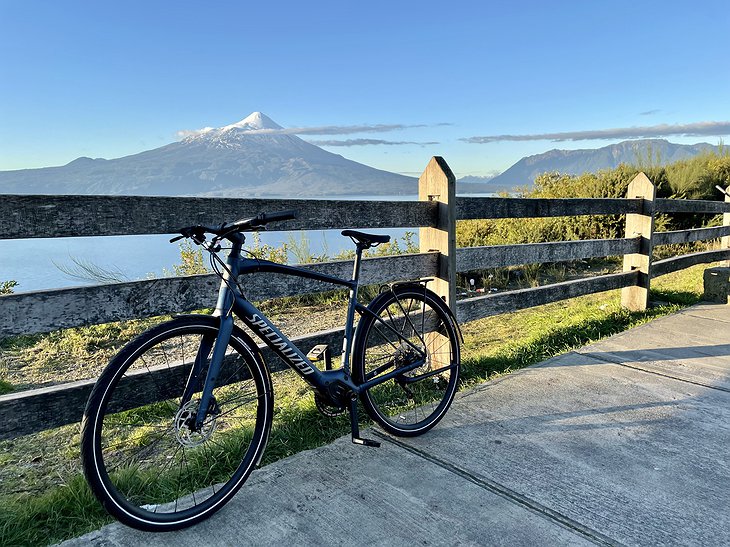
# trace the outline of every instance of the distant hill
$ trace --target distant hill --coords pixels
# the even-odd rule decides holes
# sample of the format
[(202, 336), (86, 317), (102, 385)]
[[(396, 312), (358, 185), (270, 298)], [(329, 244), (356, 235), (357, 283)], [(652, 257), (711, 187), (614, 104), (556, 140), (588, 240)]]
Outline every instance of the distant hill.
[(255, 112), (239, 122), (220, 128), (206, 128), (180, 141), (155, 149), (116, 159), (78, 158), (65, 166), (0, 172), (0, 193), (17, 194), (63, 194), (194, 195), (252, 197), (316, 197), (346, 195), (417, 195), (417, 179), (369, 167), (324, 150), (282, 130), (280, 126), (262, 113)]
[(497, 184), (493, 184), (494, 176), (473, 176), (469, 175), (457, 180), (456, 190), (457, 194), (479, 194), (490, 193), (507, 192), (511, 190), (512, 186), (503, 186), (498, 183)]
[(695, 156), (707, 150), (716, 150), (718, 147), (705, 143), (690, 145), (674, 144), (662, 139), (643, 139), (626, 141), (596, 149), (564, 150), (555, 149), (544, 153), (523, 158), (501, 174), (491, 179), (488, 183), (497, 187), (511, 188), (532, 185), (537, 175), (547, 172), (557, 172), (576, 175), (616, 167), (621, 163), (634, 164), (645, 162), (651, 157), (653, 162), (658, 157), (663, 165)]

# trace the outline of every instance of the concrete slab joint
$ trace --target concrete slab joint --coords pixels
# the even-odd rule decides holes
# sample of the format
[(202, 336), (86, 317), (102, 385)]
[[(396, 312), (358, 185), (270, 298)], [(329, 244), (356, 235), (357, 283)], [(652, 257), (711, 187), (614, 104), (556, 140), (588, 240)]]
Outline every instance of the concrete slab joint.
[(715, 267), (704, 270), (704, 290), (703, 299), (711, 302), (726, 303), (730, 303), (730, 267)]

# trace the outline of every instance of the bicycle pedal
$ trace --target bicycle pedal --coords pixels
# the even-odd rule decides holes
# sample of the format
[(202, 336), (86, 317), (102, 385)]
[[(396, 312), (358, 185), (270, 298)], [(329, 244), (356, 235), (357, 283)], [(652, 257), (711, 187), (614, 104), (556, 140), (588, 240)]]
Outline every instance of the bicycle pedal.
[(352, 437), (352, 443), (354, 444), (371, 447), (375, 447), (377, 448), (381, 446), (380, 442), (368, 439), (356, 437)]
[(325, 351), (327, 351), (328, 347), (326, 344), (322, 344), (314, 346), (308, 353), (307, 356), (308, 360), (315, 362), (323, 359)]
[(315, 346), (308, 352), (307, 357), (311, 362), (316, 362), (324, 360), (325, 364), (325, 370), (332, 370), (331, 359), (331, 353), (329, 348), (327, 344), (321, 344)]

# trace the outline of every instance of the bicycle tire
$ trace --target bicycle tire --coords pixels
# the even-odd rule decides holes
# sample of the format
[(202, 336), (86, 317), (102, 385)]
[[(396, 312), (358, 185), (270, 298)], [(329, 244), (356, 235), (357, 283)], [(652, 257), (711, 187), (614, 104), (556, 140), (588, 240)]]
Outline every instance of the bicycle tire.
[(270, 376), (257, 347), (242, 330), (234, 328), (213, 394), (217, 407), (197, 432), (190, 430), (190, 419), (196, 412), (212, 350), (207, 353), (191, 399), (181, 407), (181, 397), (188, 379), (193, 377), (195, 357), (204, 339), (206, 350), (218, 334), (219, 319), (209, 316), (182, 316), (148, 330), (130, 342), (115, 356), (96, 382), (88, 400), (82, 423), (81, 457), (85, 475), (93, 493), (110, 514), (126, 525), (146, 531), (166, 531), (187, 527), (208, 517), (225, 505), (243, 484), (263, 455), (271, 428), (273, 409), (273, 394)]
[[(447, 306), (435, 293), (418, 284), (396, 286), (375, 298), (367, 308), (373, 313), (364, 313), (357, 327), (353, 352), (353, 377), (359, 385), (421, 359), (425, 364), (363, 391), (360, 398), (369, 416), (391, 434), (399, 436), (415, 436), (426, 432), (442, 419), (451, 404), (457, 389), (460, 370), (460, 350), (457, 330)], [(392, 328), (385, 327), (376, 317), (388, 323)]]

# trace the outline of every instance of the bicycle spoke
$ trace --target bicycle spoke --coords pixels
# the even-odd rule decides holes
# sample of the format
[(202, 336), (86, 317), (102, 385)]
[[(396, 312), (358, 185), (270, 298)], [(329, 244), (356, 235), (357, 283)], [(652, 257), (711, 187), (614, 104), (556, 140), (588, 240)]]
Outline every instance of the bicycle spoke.
[[(366, 322), (363, 327), (363, 341), (358, 345), (363, 357), (358, 357), (357, 366), (365, 370), (358, 373), (366, 381), (374, 380), (390, 367), (403, 368), (404, 372), (369, 388), (363, 401), (369, 413), (390, 432), (398, 434), (417, 434), (429, 428), (439, 420), (451, 402), (458, 378), (458, 365), (451, 366), (454, 359), (454, 350), (458, 343), (454, 330), (439, 298), (423, 289), (417, 291), (394, 289), (392, 296), (382, 298), (383, 302), (378, 319), (365, 314), (361, 320)], [(382, 328), (382, 324), (390, 324), (393, 328)]]
[[(167, 529), (163, 523), (176, 522), (177, 514), (181, 515), (179, 523), (185, 526), (197, 517), (198, 508), (240, 486), (261, 456), (272, 415), (271, 399), (266, 372), (253, 350), (238, 338), (230, 338), (220, 376), (221, 384), (213, 389), (219, 414), (209, 413), (200, 428), (193, 427), (201, 399), (196, 394), (209, 363), (207, 354), (196, 357), (205, 337), (215, 337), (220, 323), (212, 318), (187, 316), (163, 324), (130, 343), (103, 374), (92, 393), (97, 408), (86, 414), (88, 420), (102, 420), (84, 427), (82, 452), (84, 467), (93, 491), (113, 514), (128, 524), (137, 527), (139, 510), (146, 512), (143, 529)], [(267, 413), (260, 413), (261, 405), (266, 405)], [(186, 389), (190, 398), (182, 403)]]

